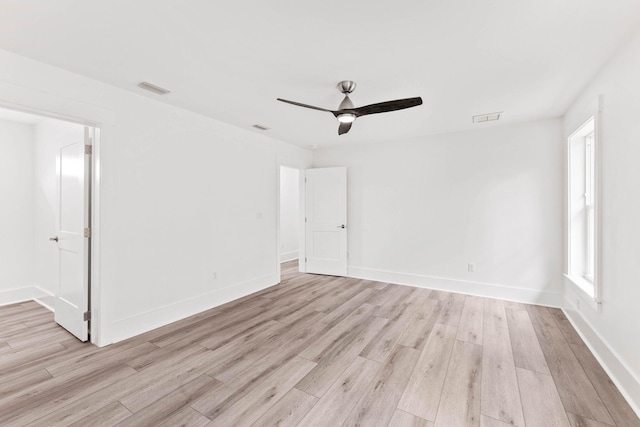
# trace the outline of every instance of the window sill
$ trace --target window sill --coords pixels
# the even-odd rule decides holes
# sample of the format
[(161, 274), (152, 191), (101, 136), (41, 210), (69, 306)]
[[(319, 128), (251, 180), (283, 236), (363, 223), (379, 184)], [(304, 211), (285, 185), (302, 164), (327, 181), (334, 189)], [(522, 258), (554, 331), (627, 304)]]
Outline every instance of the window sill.
[[(565, 283), (570, 283), (573, 290), (578, 296), (580, 300), (590, 307), (595, 311), (599, 313), (602, 309), (602, 303), (596, 300), (592, 293), (595, 285), (591, 282), (582, 277), (569, 276), (565, 274)], [(579, 304), (577, 304), (577, 308), (580, 308)]]

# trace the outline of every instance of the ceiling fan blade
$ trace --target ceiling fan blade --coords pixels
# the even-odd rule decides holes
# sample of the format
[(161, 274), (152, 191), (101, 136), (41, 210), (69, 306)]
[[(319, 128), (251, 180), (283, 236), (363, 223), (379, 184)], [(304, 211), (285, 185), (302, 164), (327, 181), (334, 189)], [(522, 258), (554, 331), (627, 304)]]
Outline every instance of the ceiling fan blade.
[(357, 117), (365, 115), (396, 111), (417, 106), (422, 104), (422, 100), (420, 96), (414, 98), (410, 98), (390, 101), (373, 104), (351, 109), (351, 110)]
[(340, 122), (338, 131), (338, 135), (341, 135), (347, 133), (351, 128), (353, 122), (344, 123)]
[(283, 102), (298, 106), (327, 112), (332, 112), (334, 111), (330, 110), (305, 104), (287, 100), (279, 98), (277, 98), (277, 100)]

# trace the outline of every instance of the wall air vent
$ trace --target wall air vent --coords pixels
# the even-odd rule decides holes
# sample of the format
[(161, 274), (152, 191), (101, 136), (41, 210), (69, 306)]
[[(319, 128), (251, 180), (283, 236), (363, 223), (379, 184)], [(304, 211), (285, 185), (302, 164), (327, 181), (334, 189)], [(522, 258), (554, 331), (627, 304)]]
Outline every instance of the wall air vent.
[(150, 91), (159, 95), (165, 95), (169, 93), (171, 91), (161, 87), (145, 81), (141, 81), (137, 86), (143, 89)]
[(253, 127), (260, 130), (265, 131), (270, 129), (270, 128), (263, 125), (257, 124), (255, 124), (251, 127)]
[(496, 112), (494, 113), (490, 113), (478, 115), (473, 116), (472, 119), (473, 123), (479, 123), (491, 121), (495, 121), (499, 120), (504, 112)]

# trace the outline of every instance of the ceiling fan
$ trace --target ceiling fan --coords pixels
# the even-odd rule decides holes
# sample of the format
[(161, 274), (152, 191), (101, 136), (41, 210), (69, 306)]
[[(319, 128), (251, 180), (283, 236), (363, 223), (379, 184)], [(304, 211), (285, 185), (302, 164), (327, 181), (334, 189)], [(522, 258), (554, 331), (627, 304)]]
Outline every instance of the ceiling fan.
[(409, 98), (383, 102), (355, 108), (348, 95), (355, 90), (356, 84), (354, 81), (346, 80), (337, 84), (338, 88), (345, 96), (344, 100), (340, 103), (338, 110), (331, 110), (279, 98), (277, 100), (283, 102), (303, 107), (332, 113), (337, 119), (339, 123), (338, 136), (349, 132), (353, 123), (357, 117), (373, 114), (389, 112), (414, 107), (422, 104), (422, 97)]

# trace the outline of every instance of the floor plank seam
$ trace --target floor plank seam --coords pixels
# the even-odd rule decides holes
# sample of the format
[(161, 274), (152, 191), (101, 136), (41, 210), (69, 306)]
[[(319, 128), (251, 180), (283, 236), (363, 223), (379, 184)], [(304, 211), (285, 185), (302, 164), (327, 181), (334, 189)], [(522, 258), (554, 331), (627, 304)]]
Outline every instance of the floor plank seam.
[[(587, 373), (587, 369), (584, 365), (580, 360), (580, 359), (572, 347), (565, 339), (565, 341), (571, 352), (574, 356), (578, 362), (579, 366), (581, 367), (595, 391), (598, 396), (603, 403), (604, 404), (603, 397), (598, 391), (597, 384), (594, 383), (591, 378)], [(609, 416), (614, 422), (613, 426), (616, 427), (618, 423), (615, 423), (615, 419), (607, 405), (604, 405), (606, 411), (608, 412)], [(619, 427), (624, 427), (623, 425)], [(574, 414), (577, 415), (579, 414)]]

